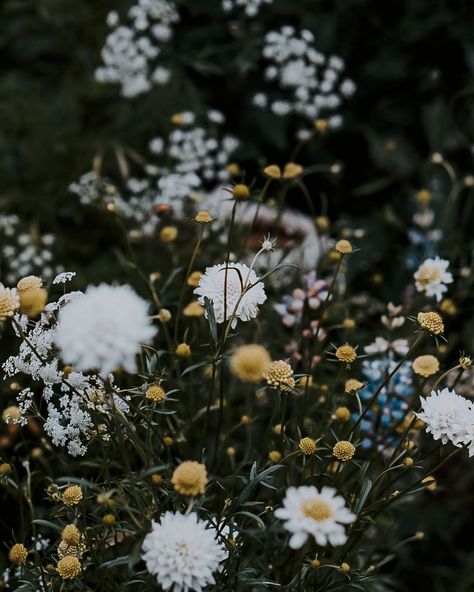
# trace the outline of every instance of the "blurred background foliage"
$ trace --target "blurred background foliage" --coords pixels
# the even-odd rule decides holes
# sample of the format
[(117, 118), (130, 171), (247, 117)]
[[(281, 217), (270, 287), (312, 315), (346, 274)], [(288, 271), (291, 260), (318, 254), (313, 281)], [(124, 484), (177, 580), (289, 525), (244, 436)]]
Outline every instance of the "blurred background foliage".
[[(83, 282), (117, 278), (122, 273), (115, 250), (122, 245), (119, 232), (107, 213), (82, 207), (68, 192), (68, 185), (90, 169), (95, 156), (103, 155), (105, 172), (118, 173), (114, 147), (125, 146), (145, 155), (150, 138), (171, 131), (170, 117), (175, 111), (221, 109), (227, 116), (226, 130), (241, 138), (241, 148), (236, 158), (251, 181), (264, 164), (286, 162), (295, 145), (296, 120), (271, 115), (251, 106), (252, 95), (264, 85), (260, 59), (263, 34), (286, 23), (313, 31), (319, 51), (339, 54), (346, 62), (346, 73), (357, 83), (357, 95), (343, 107), (344, 127), (309, 144), (297, 157), (302, 164), (341, 163), (340, 176), (312, 175), (308, 188), (317, 205), (322, 193), (329, 197), (329, 215), (336, 228), (362, 228), (367, 232), (359, 242), (362, 251), (350, 271), (351, 280), (383, 301), (396, 300), (408, 277), (405, 264), (410, 247), (406, 230), (414, 210), (414, 195), (420, 188), (430, 188), (441, 212), (442, 256), (449, 258), (454, 269), (472, 268), (474, 218), (469, 177), (472, 172), (474, 129), (474, 70), (473, 3), (469, 0), (401, 0), (381, 3), (374, 0), (299, 0), (289, 3), (278, 0), (261, 11), (258, 19), (232, 18), (221, 10), (220, 0), (195, 0), (177, 3), (181, 20), (167, 49), (174, 73), (171, 83), (129, 100), (120, 96), (117, 87), (97, 84), (93, 76), (107, 32), (105, 20), (109, 10), (126, 10), (130, 3), (118, 0), (3, 0), (0, 6), (0, 212), (16, 212), (25, 223), (57, 235), (56, 249), (65, 268), (77, 270)], [(416, 587), (441, 592), (466, 592), (474, 589), (474, 549), (472, 543), (474, 488), (473, 466), (462, 462), (444, 474), (437, 492), (423, 495), (421, 504), (406, 509), (407, 523), (398, 527), (410, 534), (414, 527), (427, 533), (423, 542), (397, 549), (398, 557), (386, 566), (387, 583), (378, 590), (409, 591)], [(454, 319), (449, 346), (455, 358), (461, 348), (474, 352), (472, 279), (459, 281), (456, 303), (461, 313)], [(432, 154), (441, 153), (451, 169), (432, 164)], [(305, 210), (300, 194), (289, 194), (290, 204)]]

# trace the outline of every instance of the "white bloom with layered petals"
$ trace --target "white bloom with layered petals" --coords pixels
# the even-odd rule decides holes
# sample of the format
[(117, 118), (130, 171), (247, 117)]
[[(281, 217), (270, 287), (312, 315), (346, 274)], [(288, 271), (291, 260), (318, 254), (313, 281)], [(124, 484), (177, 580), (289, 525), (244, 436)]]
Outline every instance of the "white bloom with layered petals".
[[(215, 528), (208, 528), (206, 523), (198, 519), (195, 512), (185, 515), (168, 511), (161, 518), (160, 523), (152, 522), (152, 531), (146, 535), (143, 545), (143, 558), (150, 573), (155, 575), (160, 586), (165, 590), (169, 590), (173, 592), (200, 592), (207, 586), (215, 582), (214, 573), (220, 569), (220, 564), (227, 558), (228, 553), (225, 547), (217, 538), (217, 532)], [(224, 528), (222, 534), (227, 536), (227, 528)]]
[(227, 265), (223, 263), (211, 267), (207, 267), (200, 279), (199, 286), (193, 291), (198, 297), (199, 303), (204, 306), (206, 296), (212, 303), (217, 324), (222, 323), (232, 317), (232, 327), (236, 327), (237, 319), (248, 321), (257, 316), (259, 307), (267, 298), (263, 284), (253, 270), (243, 263), (231, 263)]
[(447, 271), (449, 265), (449, 261), (441, 259), (437, 255), (434, 259), (430, 258), (425, 260), (414, 274), (415, 283), (416, 287), (419, 292), (425, 292), (428, 297), (435, 297), (439, 303), (443, 295), (447, 290), (446, 284), (453, 283), (453, 277), (451, 273)]
[(135, 356), (139, 352), (141, 344), (149, 342), (157, 331), (151, 324), (148, 312), (148, 303), (140, 297), (128, 286), (111, 286), (102, 284), (95, 287), (89, 287), (85, 293), (66, 305), (59, 313), (58, 325), (54, 333), (54, 341), (61, 351), (64, 362), (73, 365), (76, 370), (83, 371), (97, 369), (103, 377), (117, 367), (123, 367), (128, 373), (136, 370)]
[(285, 521), (285, 527), (292, 535), (289, 543), (291, 548), (297, 549), (303, 546), (311, 534), (318, 545), (324, 546), (329, 543), (336, 546), (344, 544), (347, 538), (343, 525), (351, 523), (356, 519), (355, 515), (346, 508), (344, 497), (338, 496), (335, 489), (330, 487), (323, 487), (320, 492), (315, 486), (288, 487), (283, 503), (283, 507), (275, 510), (275, 517)]

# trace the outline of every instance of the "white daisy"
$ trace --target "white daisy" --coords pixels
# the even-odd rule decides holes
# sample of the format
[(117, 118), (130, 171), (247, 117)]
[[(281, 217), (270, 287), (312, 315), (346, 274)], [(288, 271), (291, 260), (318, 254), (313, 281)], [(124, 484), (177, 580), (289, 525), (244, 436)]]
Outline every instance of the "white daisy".
[(414, 274), (415, 283), (416, 287), (419, 292), (425, 292), (427, 296), (432, 297), (434, 296), (439, 303), (443, 295), (447, 290), (446, 284), (453, 283), (453, 275), (447, 271), (449, 265), (449, 261), (441, 259), (437, 256), (434, 259), (430, 258), (425, 260)]
[[(228, 552), (223, 544), (217, 540), (217, 532), (215, 528), (208, 528), (206, 523), (198, 519), (195, 512), (185, 515), (168, 511), (161, 518), (160, 523), (152, 521), (152, 531), (146, 535), (143, 544), (143, 558), (150, 573), (155, 575), (160, 586), (165, 590), (172, 590), (172, 592), (200, 592), (207, 586), (215, 582), (213, 573), (219, 570), (221, 562), (227, 558)], [(228, 533), (226, 527), (222, 532), (225, 537)]]
[(315, 486), (288, 487), (283, 503), (283, 507), (275, 510), (275, 517), (285, 521), (285, 527), (292, 535), (289, 543), (291, 548), (298, 549), (306, 543), (309, 535), (313, 536), (317, 544), (323, 546), (328, 544), (339, 545), (344, 544), (347, 539), (343, 525), (351, 523), (356, 519), (355, 515), (346, 508), (344, 498), (337, 495), (336, 490), (330, 487), (323, 487), (320, 492)]
[(54, 333), (54, 341), (61, 351), (64, 362), (73, 365), (76, 370), (83, 371), (97, 369), (103, 377), (117, 367), (122, 367), (130, 373), (136, 370), (135, 355), (140, 351), (140, 345), (151, 340), (157, 330), (151, 326), (148, 311), (148, 303), (140, 297), (128, 286), (111, 286), (102, 284), (96, 287), (89, 287), (85, 293), (67, 304), (60, 310), (57, 328)]
[(431, 434), (435, 440), (441, 440), (444, 445), (450, 441), (456, 445), (466, 444), (472, 441), (472, 435), (474, 423), (474, 410), (471, 402), (447, 387), (440, 391), (432, 391), (431, 395), (425, 398), (420, 396), (422, 412), (415, 415), (426, 423), (426, 431)]
[(212, 301), (216, 322), (222, 323), (232, 317), (232, 329), (237, 325), (237, 319), (248, 321), (258, 315), (258, 306), (267, 299), (263, 284), (253, 270), (243, 263), (231, 263), (227, 265), (223, 263), (211, 267), (207, 267), (200, 279), (199, 286), (194, 290), (200, 304), (204, 306), (206, 297)]

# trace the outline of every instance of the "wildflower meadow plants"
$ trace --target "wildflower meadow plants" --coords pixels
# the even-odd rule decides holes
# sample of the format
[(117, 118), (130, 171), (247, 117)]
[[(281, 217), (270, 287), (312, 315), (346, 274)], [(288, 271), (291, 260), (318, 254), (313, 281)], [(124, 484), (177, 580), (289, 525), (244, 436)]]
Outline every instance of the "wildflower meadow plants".
[[(219, 0), (214, 8), (226, 24), (207, 48), (201, 38), (199, 8), (170, 0), (138, 0), (108, 12), (95, 66), (89, 70), (97, 92), (106, 92), (131, 112), (145, 104), (153, 111), (153, 93), (181, 87), (180, 98), (158, 125), (137, 132), (136, 148), (115, 139), (94, 144), (89, 164), (66, 181), (53, 232), (28, 224), (14, 212), (1, 213), (0, 344), (3, 379), (0, 432), (0, 498), (7, 509), (0, 522), (2, 561), (0, 587), (21, 592), (71, 591), (214, 592), (398, 590), (397, 565), (425, 539), (422, 509), (429, 495), (441, 514), (436, 496), (450, 467), (467, 467), (474, 452), (474, 419), (471, 321), (464, 312), (472, 309), (472, 243), (462, 244), (457, 234), (471, 214), (472, 180), (441, 153), (430, 153), (411, 177), (404, 171), (365, 181), (350, 193), (354, 200), (386, 188), (403, 176), (404, 208), (380, 207), (371, 219), (337, 207), (342, 180), (352, 164), (329, 156), (365, 82), (352, 75), (351, 64), (306, 26), (294, 27), (276, 0)], [(219, 80), (219, 93), (233, 93), (249, 113), (289, 132), (277, 151), (261, 152), (258, 127), (254, 143), (233, 124), (234, 112), (209, 91), (204, 105), (184, 82), (186, 67)], [(240, 74), (230, 81), (222, 74), (222, 54)], [(69, 229), (78, 227), (84, 232), (68, 251)], [(96, 250), (85, 258), (91, 243)]]

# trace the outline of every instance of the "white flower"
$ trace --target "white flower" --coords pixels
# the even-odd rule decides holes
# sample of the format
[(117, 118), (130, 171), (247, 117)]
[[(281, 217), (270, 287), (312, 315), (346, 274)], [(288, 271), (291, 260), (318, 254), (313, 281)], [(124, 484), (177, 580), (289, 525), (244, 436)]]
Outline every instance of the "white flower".
[(346, 508), (344, 498), (337, 495), (336, 490), (330, 487), (323, 487), (320, 492), (315, 486), (288, 487), (283, 503), (283, 507), (275, 510), (275, 517), (285, 521), (285, 527), (292, 535), (289, 543), (291, 548), (297, 549), (303, 546), (307, 540), (309, 535), (313, 536), (317, 544), (323, 546), (328, 544), (337, 545), (344, 544), (347, 539), (343, 525), (351, 523), (355, 520), (356, 516)]
[[(454, 391), (447, 388), (437, 392), (433, 391), (429, 397), (420, 397), (422, 412), (415, 415), (426, 423), (426, 431), (431, 434), (435, 440), (441, 440), (443, 444), (450, 442), (458, 446), (471, 442), (472, 447), (474, 420), (474, 410), (471, 402)], [(474, 450), (470, 450), (470, 456), (474, 455)]]
[[(165, 590), (172, 590), (172, 592), (200, 592), (207, 586), (215, 582), (213, 573), (220, 569), (220, 563), (227, 558), (228, 553), (223, 544), (218, 541), (216, 529), (212, 528), (206, 528), (206, 523), (198, 519), (195, 512), (185, 515), (168, 511), (161, 518), (161, 523), (152, 522), (152, 531), (144, 538), (143, 549), (144, 553), (143, 558), (150, 573), (155, 575), (160, 586)], [(227, 535), (227, 528), (222, 532)]]
[(82, 371), (96, 369), (104, 376), (120, 365), (130, 373), (136, 369), (135, 356), (140, 349), (140, 344), (149, 341), (157, 331), (150, 324), (147, 302), (141, 298), (128, 286), (110, 286), (102, 284), (96, 287), (89, 287), (84, 295), (67, 304), (59, 313), (58, 325), (54, 333), (54, 341), (61, 351), (63, 359), (66, 363), (73, 365), (75, 369)]
[(212, 301), (216, 322), (222, 323), (232, 317), (232, 327), (236, 327), (237, 319), (248, 321), (258, 315), (258, 305), (263, 303), (267, 299), (263, 284), (253, 270), (243, 263), (231, 263), (227, 265), (223, 263), (211, 267), (207, 267), (200, 279), (199, 286), (193, 291), (198, 297), (199, 303), (204, 306), (206, 297)]
[(438, 302), (441, 300), (442, 296), (447, 290), (447, 286), (445, 285), (453, 282), (452, 274), (447, 271), (449, 265), (449, 261), (441, 259), (437, 255), (434, 259), (430, 258), (425, 260), (414, 274), (415, 283), (416, 287), (419, 292), (425, 292), (428, 297), (434, 296)]
[(53, 281), (52, 284), (56, 284), (65, 283), (70, 281), (76, 276), (76, 272), (63, 272), (56, 276)]
[(389, 351), (393, 351), (402, 356), (407, 354), (409, 350), (408, 341), (402, 338), (395, 340), (391, 342), (381, 337), (376, 337), (373, 343), (364, 347), (364, 352), (370, 355), (379, 353), (383, 353)]

